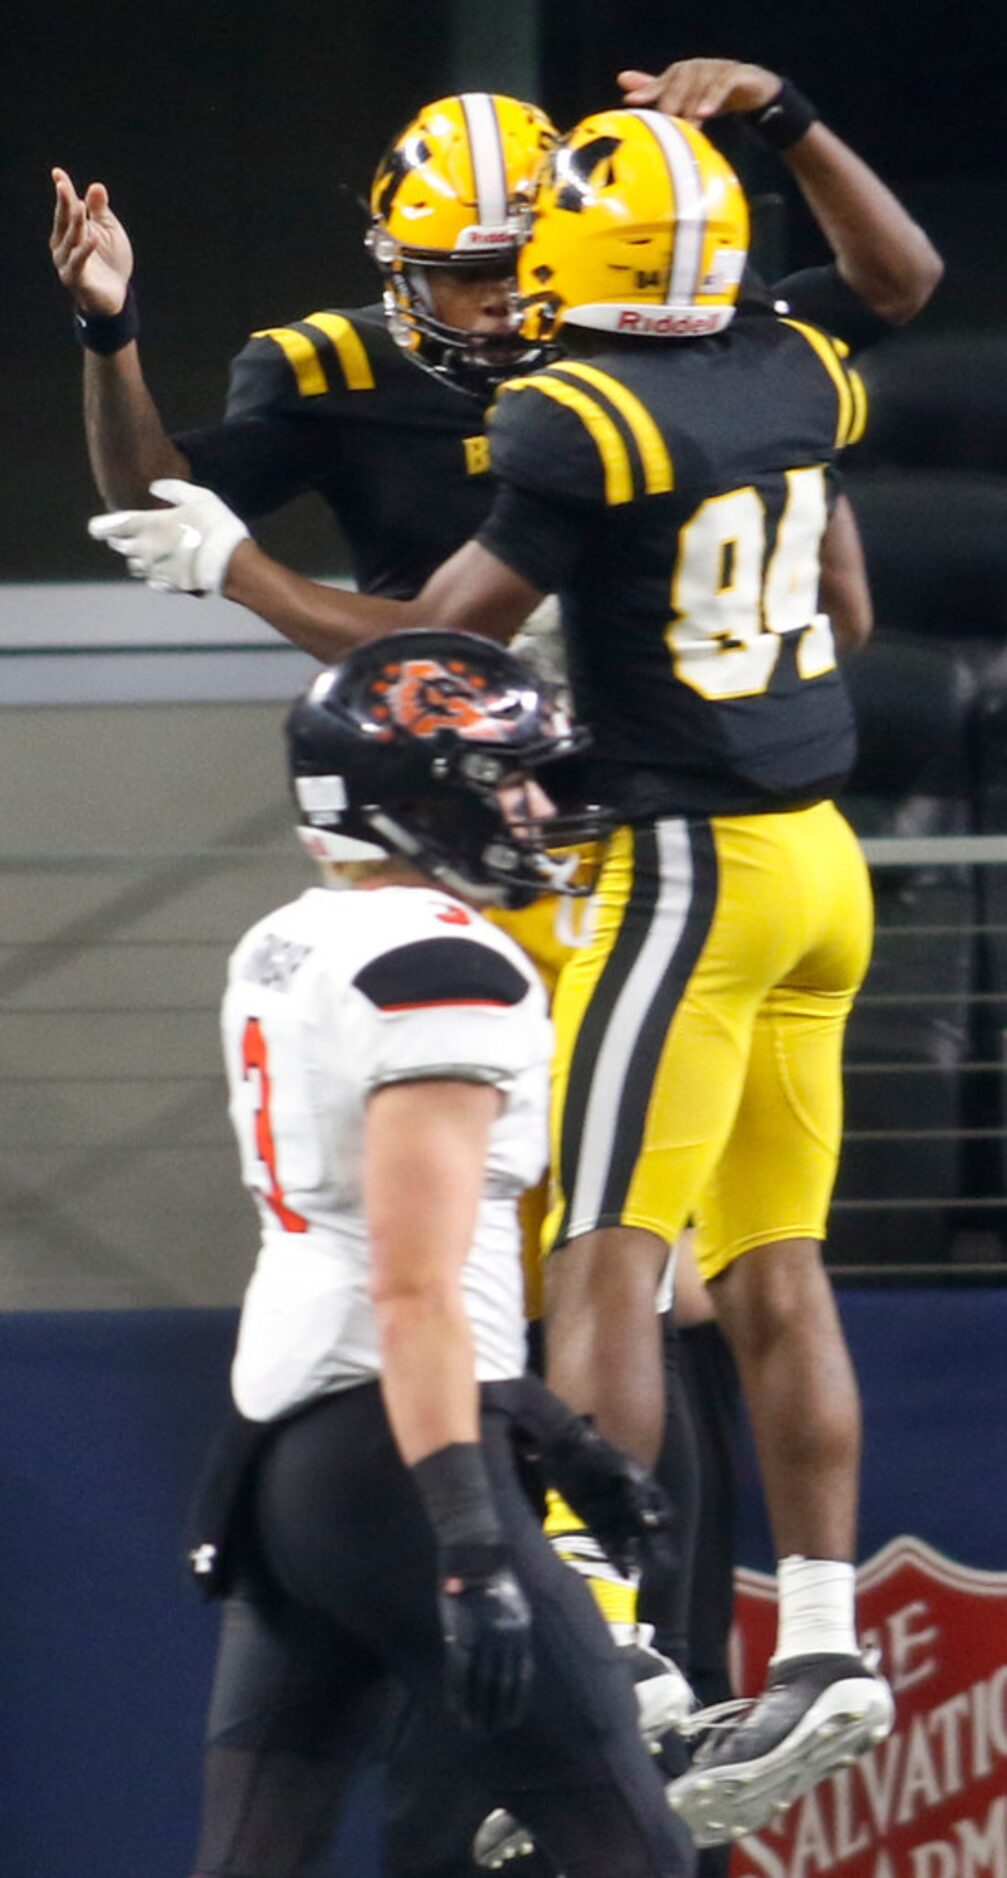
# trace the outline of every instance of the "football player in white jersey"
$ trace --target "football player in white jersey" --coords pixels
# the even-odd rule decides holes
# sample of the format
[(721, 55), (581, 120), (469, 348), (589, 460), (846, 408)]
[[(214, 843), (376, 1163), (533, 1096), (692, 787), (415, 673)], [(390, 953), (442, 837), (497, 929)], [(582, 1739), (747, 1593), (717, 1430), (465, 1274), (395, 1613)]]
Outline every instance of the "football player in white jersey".
[(548, 850), (598, 830), (598, 817), (558, 818), (535, 773), (580, 744), (564, 708), (511, 653), (464, 634), (415, 631), (374, 642), (318, 678), (288, 719), (288, 747), (302, 836), (326, 880), (253, 926), (233, 952), (221, 1017), (231, 1105), (244, 1179), (260, 1213), (261, 1247), (242, 1311), (232, 1382), (239, 1420), (205, 1510), (194, 1567), (227, 1601), (208, 1730), (199, 1878), (306, 1878), (336, 1821), (354, 1771), (377, 1750), (392, 1707), (407, 1693), (424, 1777), (452, 1799), (421, 1844), (388, 1834), (386, 1869), (400, 1878), (458, 1878), (472, 1868), (458, 1852), (459, 1808), (473, 1831), (495, 1805), (511, 1808), (569, 1878), (673, 1878), (692, 1870), (692, 1849), (637, 1731), (633, 1688), (588, 1590), (549, 1548), (519, 1469), (519, 1453), (574, 1502), (615, 1557), (664, 1539), (665, 1507), (652, 1481), (525, 1373), (517, 1197), (543, 1165), (550, 1030), (540, 983), (519, 948), (477, 910), (570, 885), (570, 864)]

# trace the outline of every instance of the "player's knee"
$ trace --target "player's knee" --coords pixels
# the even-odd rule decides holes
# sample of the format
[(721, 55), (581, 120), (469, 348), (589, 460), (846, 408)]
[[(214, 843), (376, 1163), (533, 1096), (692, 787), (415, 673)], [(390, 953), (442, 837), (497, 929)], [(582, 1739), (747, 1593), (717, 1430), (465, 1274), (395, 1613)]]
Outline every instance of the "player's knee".
[(810, 1239), (796, 1239), (753, 1248), (738, 1257), (712, 1285), (717, 1316), (736, 1352), (757, 1355), (782, 1339), (793, 1341), (831, 1340), (842, 1337), (831, 1286), (823, 1264), (821, 1243)]

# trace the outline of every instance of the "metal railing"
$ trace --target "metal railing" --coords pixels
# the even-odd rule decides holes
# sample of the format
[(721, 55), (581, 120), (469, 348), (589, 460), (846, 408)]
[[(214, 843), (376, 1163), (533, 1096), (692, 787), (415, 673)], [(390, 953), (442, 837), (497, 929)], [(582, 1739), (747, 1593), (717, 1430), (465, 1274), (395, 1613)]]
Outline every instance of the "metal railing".
[(960, 1280), (1007, 1275), (1007, 837), (992, 835), (865, 838), (876, 896), (877, 926), (873, 962), (849, 1024), (845, 1061), (846, 1112), (843, 1155), (833, 1207), (829, 1257), (834, 1270), (848, 1277), (896, 1278), (901, 1281), (940, 1274)]
[[(198, 849), (0, 857), (5, 902), (14, 910), (0, 943), (0, 1284), (14, 1305), (37, 1302), (218, 1303), (236, 1299), (247, 1275), (253, 1235), (227, 1125), (216, 1022), (226, 959), (235, 938), (258, 913), (301, 890), (307, 877), (297, 849), (267, 836), (263, 841)], [(884, 1279), (1007, 1278), (1007, 836), (866, 840), (879, 916), (874, 960), (849, 1027), (846, 1061), (846, 1128), (828, 1257), (838, 1277)]]

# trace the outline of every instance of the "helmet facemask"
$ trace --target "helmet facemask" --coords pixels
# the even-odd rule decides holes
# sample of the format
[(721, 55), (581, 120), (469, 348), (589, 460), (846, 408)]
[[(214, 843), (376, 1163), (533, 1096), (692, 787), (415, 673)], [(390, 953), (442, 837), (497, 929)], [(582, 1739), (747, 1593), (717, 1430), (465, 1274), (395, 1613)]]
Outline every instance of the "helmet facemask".
[[(385, 281), (383, 299), (388, 328), (397, 343), (428, 369), (474, 391), (490, 395), (503, 380), (514, 373), (534, 370), (546, 362), (546, 347), (530, 344), (521, 334), (522, 310), (516, 294), (516, 247), (492, 268), (482, 259), (471, 266), (471, 278), (507, 282), (508, 330), (482, 331), (450, 323), (438, 315), (435, 300), (437, 276), (463, 273), (460, 263), (418, 261), (400, 249), (391, 262), (381, 266)], [(372, 253), (388, 249), (388, 238), (381, 238), (372, 244)]]

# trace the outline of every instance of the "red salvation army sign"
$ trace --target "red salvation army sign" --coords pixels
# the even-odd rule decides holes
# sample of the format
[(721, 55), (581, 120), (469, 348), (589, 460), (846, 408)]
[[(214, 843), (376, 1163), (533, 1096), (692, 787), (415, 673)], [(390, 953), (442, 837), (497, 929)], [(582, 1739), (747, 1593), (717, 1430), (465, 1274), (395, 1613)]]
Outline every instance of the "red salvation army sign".
[[(955, 1563), (915, 1537), (893, 1539), (858, 1572), (858, 1609), (863, 1640), (878, 1647), (896, 1699), (896, 1725), (888, 1740), (811, 1791), (779, 1821), (742, 1841), (733, 1854), (730, 1878), (814, 1878), (827, 1873), (840, 1878), (1007, 1878), (1007, 1573), (979, 1571)], [(775, 1590), (772, 1578), (741, 1568), (737, 1575), (734, 1683), (740, 1694), (758, 1693), (775, 1637)]]

